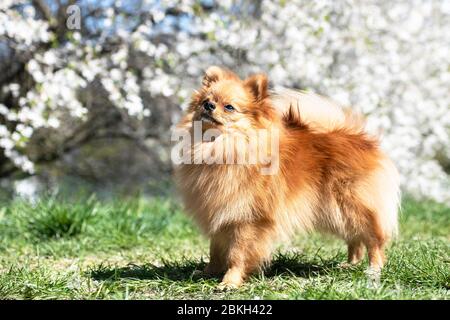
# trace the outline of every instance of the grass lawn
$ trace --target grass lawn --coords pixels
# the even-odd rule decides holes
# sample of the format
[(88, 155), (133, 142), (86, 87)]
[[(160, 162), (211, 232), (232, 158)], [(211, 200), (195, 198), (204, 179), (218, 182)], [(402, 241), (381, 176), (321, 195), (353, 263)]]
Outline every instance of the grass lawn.
[(145, 200), (99, 201), (91, 198), (76, 202), (48, 199), (33, 205), (22, 200), (0, 205), (0, 298), (9, 299), (239, 299), (450, 299), (450, 208), (431, 202), (404, 201), (403, 207), (400, 238), (387, 249), (389, 261), (382, 274), (381, 286), (375, 288), (368, 286), (364, 271), (368, 261), (352, 269), (340, 269), (338, 264), (346, 260), (346, 245), (341, 241), (317, 235), (305, 236), (300, 235), (289, 244), (279, 248), (270, 267), (262, 274), (255, 275), (241, 288), (235, 291), (223, 292), (215, 290), (219, 280), (203, 278), (193, 271), (203, 268), (208, 258), (208, 244), (175, 202), (167, 199)]

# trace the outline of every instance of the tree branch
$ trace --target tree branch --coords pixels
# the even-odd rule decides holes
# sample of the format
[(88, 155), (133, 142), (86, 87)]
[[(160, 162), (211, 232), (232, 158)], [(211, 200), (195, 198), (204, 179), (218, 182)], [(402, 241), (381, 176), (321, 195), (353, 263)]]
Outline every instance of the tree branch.
[(50, 9), (47, 5), (43, 0), (32, 0), (32, 3), (35, 8), (43, 17), (46, 20), (50, 23), (54, 22), (53, 21), (53, 17)]

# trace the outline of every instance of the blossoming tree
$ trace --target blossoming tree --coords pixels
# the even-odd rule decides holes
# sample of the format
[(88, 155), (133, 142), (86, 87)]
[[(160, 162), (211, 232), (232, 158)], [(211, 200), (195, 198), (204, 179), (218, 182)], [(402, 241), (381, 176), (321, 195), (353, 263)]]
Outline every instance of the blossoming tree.
[[(450, 73), (450, 0), (378, 1), (207, 1), (179, 0), (86, 1), (4, 0), (0, 3), (0, 148), (0, 178), (19, 172), (28, 173), (39, 172), (39, 164), (58, 159), (94, 139), (115, 138), (132, 140), (154, 157), (155, 161), (168, 162), (160, 154), (158, 146), (166, 146), (170, 128), (186, 105), (190, 92), (199, 82), (199, 77), (208, 65), (215, 64), (227, 66), (243, 75), (262, 71), (268, 73), (272, 84), (311, 90), (330, 96), (341, 103), (358, 109), (367, 116), (369, 129), (383, 134), (383, 146), (396, 162), (402, 174), (404, 190), (414, 195), (431, 197), (441, 201), (450, 201), (450, 100), (449, 95)], [(79, 23), (69, 24), (68, 20), (79, 15)]]

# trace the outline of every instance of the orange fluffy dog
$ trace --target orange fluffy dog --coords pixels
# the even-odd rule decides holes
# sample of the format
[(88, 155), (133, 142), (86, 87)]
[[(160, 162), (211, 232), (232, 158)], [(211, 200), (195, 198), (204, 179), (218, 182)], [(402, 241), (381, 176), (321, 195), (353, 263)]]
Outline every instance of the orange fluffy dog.
[[(198, 152), (202, 153), (220, 145), (224, 155), (214, 154), (216, 162), (200, 161), (182, 164), (176, 168), (176, 179), (187, 209), (210, 239), (210, 261), (205, 270), (208, 274), (224, 274), (221, 287), (237, 287), (253, 272), (269, 261), (274, 244), (298, 231), (319, 231), (334, 234), (345, 240), (348, 246), (348, 263), (355, 264), (362, 260), (365, 246), (368, 252), (370, 270), (378, 275), (385, 262), (384, 249), (386, 243), (397, 231), (399, 192), (398, 174), (394, 165), (380, 149), (377, 140), (367, 134), (357, 117), (319, 96), (286, 90), (278, 93), (269, 93), (266, 75), (255, 75), (243, 80), (230, 71), (211, 66), (204, 76), (202, 88), (194, 94), (188, 110), (177, 128), (194, 134), (195, 121), (202, 124), (201, 134), (212, 128), (219, 133), (212, 139), (203, 139), (190, 144), (188, 159), (193, 160)], [(231, 152), (248, 158), (252, 150), (266, 149), (270, 138), (275, 136), (278, 140), (278, 149), (269, 151), (270, 158), (279, 165), (273, 173), (262, 173), (261, 168), (268, 166), (267, 162), (259, 159), (255, 162), (237, 164), (223, 161)], [(249, 143), (255, 136), (246, 133), (255, 130), (266, 130), (270, 133), (257, 141), (256, 149), (226, 145), (224, 136), (243, 135)]]

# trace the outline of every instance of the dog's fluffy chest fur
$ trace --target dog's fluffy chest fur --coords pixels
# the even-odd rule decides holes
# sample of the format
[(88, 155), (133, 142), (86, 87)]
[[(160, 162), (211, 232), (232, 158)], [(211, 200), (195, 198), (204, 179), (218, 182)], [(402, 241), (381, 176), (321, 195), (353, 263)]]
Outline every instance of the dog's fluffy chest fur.
[(251, 172), (255, 170), (250, 168), (237, 165), (184, 165), (177, 169), (175, 175), (181, 189), (188, 210), (199, 223), (203, 231), (209, 234), (215, 232), (222, 227), (230, 224), (250, 221), (255, 218), (256, 214), (252, 208), (255, 200), (254, 196), (250, 191), (256, 182), (252, 180)]

